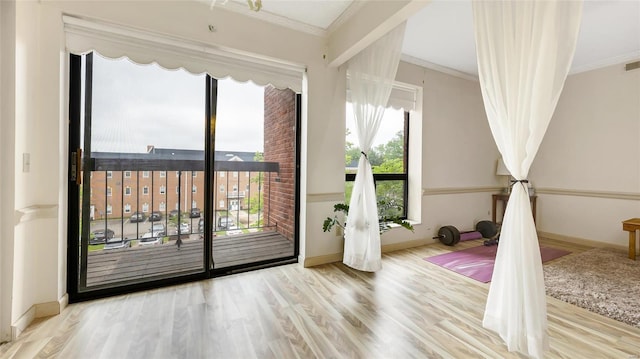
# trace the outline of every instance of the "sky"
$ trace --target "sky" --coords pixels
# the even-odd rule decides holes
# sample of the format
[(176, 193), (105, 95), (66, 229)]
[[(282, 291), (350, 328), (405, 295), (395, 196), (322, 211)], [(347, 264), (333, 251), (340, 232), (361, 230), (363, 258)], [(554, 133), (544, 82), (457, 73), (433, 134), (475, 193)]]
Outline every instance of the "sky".
[[(94, 60), (92, 118), (92, 151), (119, 152), (146, 152), (147, 145), (164, 148), (203, 150), (205, 130), (205, 74), (193, 75), (182, 69), (174, 70), (165, 70), (155, 64), (137, 65), (125, 58), (118, 60), (105, 59), (95, 53)], [(254, 152), (263, 150), (263, 88), (250, 82), (242, 83), (229, 78), (218, 81), (218, 96), (216, 134), (216, 150)]]
[[(160, 148), (170, 148), (204, 150), (205, 120), (205, 74), (190, 74), (183, 69), (166, 70), (156, 64), (138, 65), (125, 58), (111, 60), (94, 53), (93, 76), (92, 125), (92, 152), (116, 152), (145, 153), (148, 144)], [(218, 80), (218, 97), (216, 127), (216, 151), (245, 151), (250, 152), (263, 151), (263, 88), (251, 82), (241, 83), (229, 78)], [(402, 110), (388, 109), (373, 146), (389, 141), (403, 126)], [(346, 141), (357, 144), (350, 103), (346, 105), (346, 123), (351, 132)]]

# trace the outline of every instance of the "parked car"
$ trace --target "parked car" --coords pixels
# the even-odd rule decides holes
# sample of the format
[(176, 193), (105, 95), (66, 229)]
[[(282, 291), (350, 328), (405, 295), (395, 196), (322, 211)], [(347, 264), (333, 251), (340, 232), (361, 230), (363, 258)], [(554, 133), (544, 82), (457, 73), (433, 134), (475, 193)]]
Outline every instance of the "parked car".
[(113, 238), (115, 235), (114, 231), (108, 228), (105, 230), (106, 229), (101, 229), (95, 230), (92, 232), (92, 236), (90, 236), (89, 243), (91, 245), (101, 244), (105, 243), (105, 239)]
[(199, 218), (201, 216), (201, 212), (199, 208), (192, 208), (189, 215), (190, 218)]
[(118, 249), (131, 247), (131, 243), (128, 239), (118, 238), (111, 238), (107, 239), (104, 248), (106, 250)]
[(223, 216), (218, 218), (217, 226), (218, 230), (226, 230), (237, 229), (237, 227), (232, 217), (227, 216)]
[(198, 232), (200, 233), (204, 233), (204, 218), (200, 218), (198, 222)]
[(149, 218), (149, 221), (154, 222), (152, 221), (157, 221), (161, 220), (161, 216), (162, 217), (160, 212), (155, 211), (153, 212), (152, 212)]
[(149, 245), (162, 244), (163, 242), (164, 233), (162, 233), (158, 231), (152, 231), (145, 233), (139, 240), (138, 245), (145, 246), (145, 245)]
[(179, 212), (177, 209), (176, 209), (169, 211), (169, 216), (170, 218), (174, 218), (178, 216)]
[(133, 223), (142, 222), (145, 220), (145, 216), (143, 213), (139, 212), (135, 212), (131, 215), (130, 220), (130, 222)]
[(190, 227), (189, 223), (181, 223), (179, 227), (179, 233), (182, 234), (189, 234), (190, 232)]
[(158, 233), (158, 235), (164, 236), (166, 233), (166, 229), (164, 224), (162, 223), (153, 223), (151, 227), (150, 232)]

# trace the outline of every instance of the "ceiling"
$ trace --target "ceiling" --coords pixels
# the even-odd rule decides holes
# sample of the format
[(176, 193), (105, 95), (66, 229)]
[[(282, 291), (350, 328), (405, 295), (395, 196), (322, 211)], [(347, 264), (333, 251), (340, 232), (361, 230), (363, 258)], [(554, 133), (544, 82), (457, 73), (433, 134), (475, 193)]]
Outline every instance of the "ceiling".
[[(435, 0), (408, 19), (403, 48), (403, 60), (427, 67), (473, 76), (477, 76), (471, 0)], [(640, 58), (640, 0), (585, 0), (583, 8), (583, 16), (578, 41), (571, 72), (580, 72)], [(362, 5), (362, 1), (342, 0), (262, 0), (263, 7), (260, 12), (251, 12), (250, 16), (320, 35), (326, 34), (348, 19)], [(246, 0), (232, 0), (224, 5), (233, 10), (247, 12)]]

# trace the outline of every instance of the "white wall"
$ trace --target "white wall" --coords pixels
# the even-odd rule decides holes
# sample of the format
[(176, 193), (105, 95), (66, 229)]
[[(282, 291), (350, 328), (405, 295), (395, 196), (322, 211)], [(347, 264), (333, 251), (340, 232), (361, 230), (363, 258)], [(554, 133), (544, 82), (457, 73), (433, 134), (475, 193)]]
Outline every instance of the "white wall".
[(624, 63), (596, 70), (569, 76), (566, 82), (557, 107), (530, 173), (530, 178), (538, 191), (538, 229), (543, 232), (625, 246), (628, 242), (627, 232), (622, 231), (621, 221), (640, 216), (640, 70), (624, 71)]
[(462, 230), (472, 230), (477, 221), (491, 218), (491, 192), (495, 192), (500, 185), (495, 175), (496, 161), (499, 155), (488, 126), (478, 82), (404, 63), (399, 69), (398, 80), (423, 86), (422, 154), (422, 187), (424, 194), (422, 201), (421, 227), (417, 232), (419, 237), (430, 239), (442, 225), (453, 225)]
[(0, 6), (0, 163), (3, 163), (0, 167), (0, 342), (9, 340), (11, 336), (11, 298), (13, 278), (13, 224), (14, 204), (13, 187), (14, 181), (13, 176), (14, 150), (13, 146), (14, 122), (14, 105), (15, 82), (14, 78), (15, 70), (15, 1), (1, 1)]

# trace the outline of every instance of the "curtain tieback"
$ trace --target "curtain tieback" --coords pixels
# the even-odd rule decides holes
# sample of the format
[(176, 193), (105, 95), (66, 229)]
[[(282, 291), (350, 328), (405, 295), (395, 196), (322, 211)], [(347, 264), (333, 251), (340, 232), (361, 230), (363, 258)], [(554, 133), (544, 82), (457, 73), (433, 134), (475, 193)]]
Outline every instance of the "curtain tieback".
[(529, 182), (529, 181), (525, 179), (523, 180), (511, 180), (511, 184), (513, 185), (517, 183), (528, 184)]
[(363, 151), (361, 151), (361, 153), (365, 158), (368, 162), (368, 155)]

